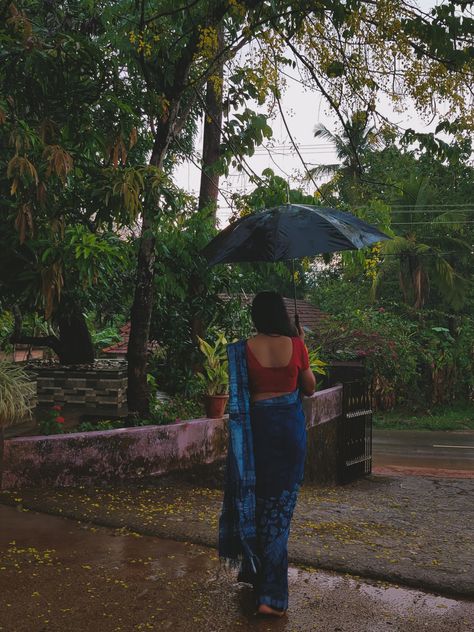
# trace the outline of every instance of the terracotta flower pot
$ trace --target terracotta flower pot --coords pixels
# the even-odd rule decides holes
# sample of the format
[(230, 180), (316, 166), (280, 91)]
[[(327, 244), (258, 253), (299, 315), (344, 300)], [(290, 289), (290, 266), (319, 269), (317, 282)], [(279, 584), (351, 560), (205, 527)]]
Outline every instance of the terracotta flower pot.
[(204, 401), (207, 418), (219, 418), (223, 417), (228, 399), (228, 395), (204, 395)]

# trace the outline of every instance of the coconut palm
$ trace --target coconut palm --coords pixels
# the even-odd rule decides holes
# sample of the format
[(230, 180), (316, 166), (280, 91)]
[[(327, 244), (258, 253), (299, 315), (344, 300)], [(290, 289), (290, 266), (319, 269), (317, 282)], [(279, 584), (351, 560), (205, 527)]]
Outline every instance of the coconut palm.
[(4, 361), (0, 361), (0, 489), (3, 469), (4, 443), (4, 429), (8, 426), (20, 421), (31, 414), (36, 390), (34, 382), (31, 377), (23, 368), (16, 364)]
[[(464, 214), (441, 213), (434, 218), (430, 213), (424, 214), (422, 209), (433, 202), (429, 180), (412, 175), (403, 185), (403, 194), (397, 199), (392, 212), (392, 226), (398, 233), (392, 240), (381, 243), (380, 248), (381, 261), (373, 282), (372, 293), (375, 295), (384, 277), (398, 270), (399, 285), (404, 302), (411, 305), (416, 309), (421, 309), (428, 300), (431, 287), (436, 285), (446, 304), (455, 309), (461, 308), (465, 299), (468, 281), (456, 271), (454, 260), (447, 255), (455, 251), (458, 258), (471, 255), (471, 246), (459, 231), (465, 218)], [(451, 230), (441, 230), (448, 221)], [(423, 239), (419, 234), (420, 226), (423, 226)]]
[(347, 115), (341, 134), (331, 132), (324, 124), (317, 124), (314, 129), (314, 138), (328, 141), (334, 145), (339, 162), (331, 164), (322, 164), (315, 167), (310, 172), (313, 177), (338, 175), (341, 191), (346, 193), (349, 202), (354, 195), (354, 189), (360, 182), (363, 169), (363, 157), (365, 152), (378, 144), (374, 132), (375, 128), (369, 125), (369, 113), (365, 111), (356, 111), (351, 116)]

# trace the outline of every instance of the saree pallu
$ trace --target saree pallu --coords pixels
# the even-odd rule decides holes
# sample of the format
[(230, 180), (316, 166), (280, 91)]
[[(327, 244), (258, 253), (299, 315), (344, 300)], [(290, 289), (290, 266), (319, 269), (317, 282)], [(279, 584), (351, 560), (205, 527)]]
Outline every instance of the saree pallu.
[(223, 510), (221, 515), (219, 536), (219, 551), (221, 556), (233, 562), (240, 562), (239, 580), (250, 583), (254, 586), (257, 604), (265, 604), (276, 609), (286, 610), (288, 606), (288, 571), (287, 546), (291, 521), (303, 475), (306, 444), (305, 419), (298, 391), (270, 399), (250, 403), (244, 341), (229, 346), (230, 403), (229, 420), (229, 442)]

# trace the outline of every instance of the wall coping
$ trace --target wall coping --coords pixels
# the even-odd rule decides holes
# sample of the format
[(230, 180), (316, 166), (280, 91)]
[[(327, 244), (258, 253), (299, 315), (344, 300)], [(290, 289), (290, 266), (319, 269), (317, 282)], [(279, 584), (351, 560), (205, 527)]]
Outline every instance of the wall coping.
[[(200, 418), (185, 420), (168, 424), (152, 424), (141, 426), (116, 428), (108, 430), (85, 431), (77, 432), (73, 432), (51, 435), (32, 435), (7, 439), (6, 442), (11, 443), (34, 443), (40, 441), (55, 441), (105, 437), (123, 436), (139, 434), (145, 430), (153, 431), (157, 431), (171, 428), (184, 427), (189, 424), (206, 423), (213, 420), (209, 418), (204, 417)], [(217, 418), (217, 420), (227, 420), (228, 415), (225, 415), (221, 418)]]

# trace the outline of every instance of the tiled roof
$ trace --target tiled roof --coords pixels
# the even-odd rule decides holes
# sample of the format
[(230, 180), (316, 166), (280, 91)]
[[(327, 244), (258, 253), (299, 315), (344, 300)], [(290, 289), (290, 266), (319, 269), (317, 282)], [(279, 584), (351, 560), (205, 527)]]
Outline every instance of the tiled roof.
[[(327, 317), (326, 313), (322, 311), (312, 304), (305, 300), (297, 299), (296, 302), (297, 306), (297, 310), (299, 317), (301, 326), (309, 329), (313, 331), (316, 331)], [(291, 298), (283, 297), (289, 315), (292, 321), (294, 314), (294, 300)]]
[[(130, 321), (120, 328), (121, 340), (118, 342), (106, 348), (102, 349), (102, 352), (113, 355), (126, 357), (127, 352), (129, 340), (131, 325)], [(149, 341), (148, 346), (148, 351), (151, 352), (157, 349), (158, 343), (155, 341)]]
[[(308, 301), (297, 299), (297, 309), (300, 319), (300, 324), (305, 328), (316, 331), (327, 316), (327, 315)], [(105, 353), (112, 355), (126, 357), (131, 325), (128, 321), (120, 330), (122, 339), (118, 342), (102, 350)], [(294, 310), (294, 299), (285, 297), (283, 299), (291, 319), (293, 322)], [(254, 296), (253, 294), (242, 295), (240, 297), (243, 303), (251, 304)], [(149, 341), (148, 348), (150, 352), (156, 350), (158, 343), (155, 341)], [(224, 300), (229, 298), (228, 295), (222, 294), (219, 297)]]
[[(312, 331), (316, 331), (328, 315), (306, 300), (298, 299), (296, 301), (298, 314), (300, 319), (300, 323), (302, 327), (310, 329)], [(294, 313), (294, 298), (283, 297), (284, 302), (291, 319), (293, 323)], [(240, 297), (243, 303), (250, 305), (254, 297), (254, 294), (241, 294)], [(219, 297), (223, 300), (230, 298), (225, 294), (220, 294)]]

